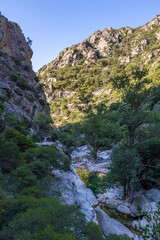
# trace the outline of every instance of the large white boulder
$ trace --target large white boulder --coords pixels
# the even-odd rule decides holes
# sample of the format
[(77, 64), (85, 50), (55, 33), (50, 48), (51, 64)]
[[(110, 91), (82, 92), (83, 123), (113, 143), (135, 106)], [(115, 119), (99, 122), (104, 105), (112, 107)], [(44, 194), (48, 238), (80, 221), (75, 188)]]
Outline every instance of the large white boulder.
[(94, 209), (93, 206), (94, 205), (98, 204), (97, 200), (93, 193), (91, 189), (88, 189), (77, 174), (75, 169), (71, 166), (71, 171), (66, 172), (57, 170), (53, 170), (53, 190), (56, 190), (61, 193), (62, 202), (68, 204), (77, 205), (80, 211), (86, 215), (86, 219), (89, 221), (95, 221), (96, 218), (96, 214)]
[(106, 236), (110, 234), (125, 235), (130, 236), (128, 237), (136, 239), (135, 238), (131, 231), (126, 227), (122, 224), (114, 219), (109, 217), (105, 212), (98, 207), (96, 209), (97, 219), (103, 233)]

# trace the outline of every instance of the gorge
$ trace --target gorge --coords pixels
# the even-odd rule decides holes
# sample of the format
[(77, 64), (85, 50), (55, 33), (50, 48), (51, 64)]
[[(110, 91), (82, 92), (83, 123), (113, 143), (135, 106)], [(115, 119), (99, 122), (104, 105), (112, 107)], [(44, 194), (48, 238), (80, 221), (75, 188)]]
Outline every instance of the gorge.
[[(159, 170), (160, 166), (160, 133), (159, 129), (160, 111), (159, 63), (160, 59), (160, 15), (156, 16), (152, 21), (135, 29), (127, 27), (119, 29), (108, 28), (102, 31), (97, 31), (86, 40), (63, 50), (54, 61), (44, 66), (35, 74), (31, 64), (32, 51), (18, 24), (11, 22), (0, 13), (0, 239), (5, 240), (31, 239), (38, 240), (73, 240), (78, 239), (99, 240), (146, 239), (144, 228), (148, 230), (148, 239), (159, 239), (160, 230), (159, 223), (160, 180)], [(100, 208), (101, 204), (107, 206), (112, 205), (121, 214), (126, 214), (135, 218), (132, 231), (114, 219), (110, 217)], [(147, 229), (148, 222), (145, 217), (146, 213), (150, 214), (151, 220)]]

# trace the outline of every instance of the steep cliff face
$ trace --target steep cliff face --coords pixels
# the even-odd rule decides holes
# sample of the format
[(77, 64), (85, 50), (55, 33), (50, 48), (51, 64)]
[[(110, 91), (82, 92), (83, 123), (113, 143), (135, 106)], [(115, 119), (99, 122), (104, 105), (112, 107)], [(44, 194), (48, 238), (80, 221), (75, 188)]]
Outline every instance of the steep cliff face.
[(39, 85), (39, 81), (32, 69), (31, 60), (32, 55), (32, 51), (23, 34), (18, 24), (8, 21), (9, 20), (0, 14), (0, 97), (3, 102), (5, 107), (4, 112), (4, 116), (10, 115), (14, 115), (18, 120), (23, 120), (29, 127), (33, 118), (38, 112), (43, 111), (47, 111), (47, 106), (45, 100), (45, 95), (43, 94), (41, 86)]
[(82, 117), (87, 105), (91, 105), (99, 103), (107, 99), (110, 101), (116, 98), (116, 94), (113, 90), (110, 82), (110, 78), (117, 69), (122, 70), (120, 69), (128, 68), (132, 63), (149, 69), (149, 76), (154, 83), (158, 80), (160, 71), (158, 66), (160, 61), (160, 15), (157, 15), (153, 20), (143, 26), (136, 28), (125, 27), (118, 29), (114, 29), (110, 27), (101, 31), (97, 31), (87, 39), (80, 43), (72, 46), (63, 50), (54, 61), (42, 67), (37, 74), (41, 79), (48, 102), (51, 106), (51, 113), (58, 125), (65, 122), (73, 122), (78, 120)]

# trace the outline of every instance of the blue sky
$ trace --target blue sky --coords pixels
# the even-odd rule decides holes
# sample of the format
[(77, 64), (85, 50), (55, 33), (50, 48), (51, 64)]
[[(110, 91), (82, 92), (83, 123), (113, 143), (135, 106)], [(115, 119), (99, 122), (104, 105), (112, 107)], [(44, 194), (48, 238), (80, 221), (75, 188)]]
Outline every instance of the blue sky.
[(156, 14), (160, 14), (160, 0), (93, 0), (0, 0), (0, 11), (10, 20), (18, 23), (26, 36), (33, 40), (32, 48), (34, 53), (32, 60), (34, 70), (36, 71), (45, 64), (46, 64), (55, 59), (59, 53), (61, 51), (65, 48), (82, 41), (98, 30), (102, 30), (110, 26), (114, 28), (119, 28), (123, 26), (136, 27), (144, 24), (154, 18)]

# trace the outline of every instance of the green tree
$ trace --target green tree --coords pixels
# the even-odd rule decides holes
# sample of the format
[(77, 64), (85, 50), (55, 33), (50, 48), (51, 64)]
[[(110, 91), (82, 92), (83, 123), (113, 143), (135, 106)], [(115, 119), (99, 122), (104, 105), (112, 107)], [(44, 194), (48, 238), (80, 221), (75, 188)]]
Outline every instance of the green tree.
[[(145, 70), (142, 71), (137, 68), (131, 70), (129, 73), (123, 72), (123, 74), (117, 76), (113, 79), (113, 83), (114, 87), (120, 91), (124, 103), (122, 106), (122, 110), (120, 115), (119, 120), (121, 127), (121, 132), (122, 138), (120, 145), (117, 149), (113, 151), (110, 176), (110, 180), (112, 178), (114, 182), (117, 181), (123, 182), (124, 188), (124, 194), (126, 197), (132, 185), (139, 179), (140, 181), (140, 175), (142, 171), (144, 163), (142, 165), (142, 159), (137, 149), (139, 145), (152, 138), (153, 133), (151, 129), (151, 126), (156, 120), (155, 114), (147, 109), (146, 108), (146, 104), (150, 97), (151, 93), (153, 93), (153, 89), (149, 88), (148, 85), (150, 82), (146, 77), (147, 71)], [(119, 175), (121, 171), (121, 176)]]
[[(34, 172), (35, 174), (37, 171), (37, 175), (40, 177), (41, 173), (43, 176), (43, 171), (47, 173), (47, 168), (49, 172), (50, 171), (54, 168), (59, 169), (66, 171), (70, 170), (70, 162), (68, 158), (62, 154), (55, 148), (46, 146), (47, 147), (43, 147), (31, 148), (25, 151), (24, 158), (26, 162)], [(39, 172), (38, 174), (38, 164), (39, 166), (39, 167), (42, 172)]]
[(140, 174), (141, 173), (143, 168), (141, 159), (138, 151), (134, 148), (131, 149), (127, 148), (123, 145), (120, 145), (114, 149), (112, 154), (111, 159), (110, 172), (107, 177), (110, 182), (119, 182), (124, 188), (124, 196), (128, 196), (129, 191), (131, 187), (131, 186), (135, 186), (138, 181), (139, 183), (140, 177), (139, 178)]
[(36, 145), (32, 140), (31, 138), (27, 137), (18, 131), (14, 129), (10, 128), (6, 128), (4, 132), (4, 137), (5, 137), (7, 141), (13, 141), (17, 146), (21, 152), (24, 152), (26, 149), (36, 147)]
[(91, 152), (95, 160), (97, 157), (97, 151), (102, 147), (104, 147), (110, 149), (112, 145), (112, 143), (116, 142), (116, 140), (118, 136), (118, 126), (115, 124), (107, 121), (102, 115), (98, 115), (91, 113), (87, 118), (89, 119), (84, 123), (83, 128), (86, 140), (86, 141), (91, 147)]
[(3, 173), (8, 173), (13, 170), (15, 169), (21, 164), (22, 160), (22, 156), (17, 145), (12, 141), (8, 141), (4, 136), (5, 135), (1, 135), (0, 138), (0, 168)]
[(49, 133), (52, 128), (51, 129), (51, 124), (53, 124), (53, 122), (50, 116), (45, 114), (46, 113), (42, 112), (40, 113), (39, 113), (34, 117), (33, 122), (37, 130), (37, 134), (40, 138), (40, 139), (42, 142)]

